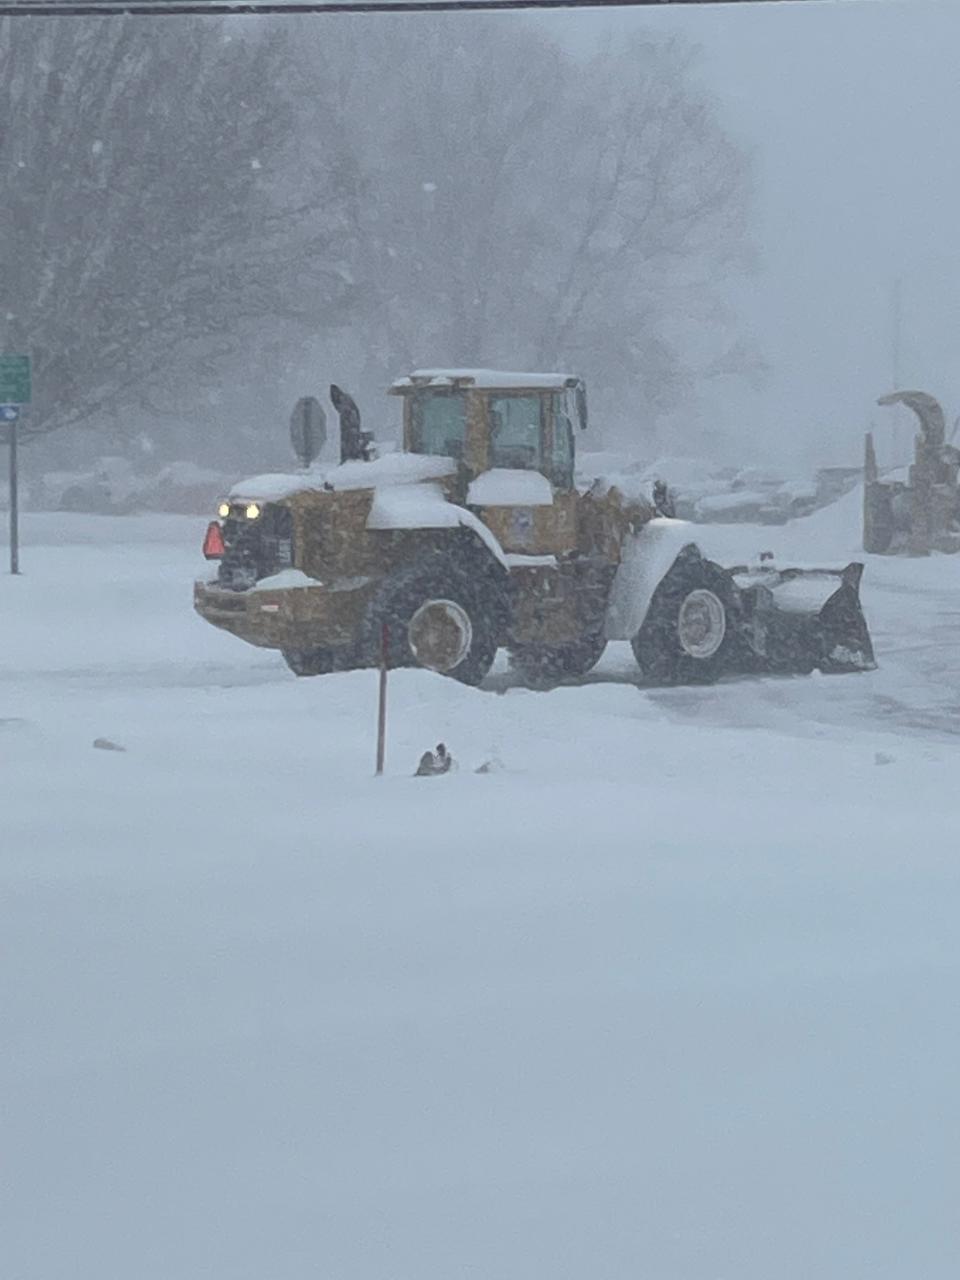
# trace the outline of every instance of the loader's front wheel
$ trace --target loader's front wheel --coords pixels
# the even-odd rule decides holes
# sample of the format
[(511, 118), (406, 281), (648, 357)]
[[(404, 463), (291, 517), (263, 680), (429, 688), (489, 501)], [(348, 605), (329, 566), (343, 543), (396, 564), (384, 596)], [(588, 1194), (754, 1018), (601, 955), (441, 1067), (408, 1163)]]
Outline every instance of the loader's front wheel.
[(387, 629), (388, 655), (390, 667), (427, 666), (471, 686), (480, 684), (491, 668), (498, 646), (503, 614), (497, 593), (468, 567), (458, 568), (439, 557), (433, 566), (412, 565), (385, 580), (370, 607), (366, 625), (367, 647), (375, 657), (379, 655), (384, 625)]
[(606, 646), (606, 639), (601, 635), (564, 646), (551, 647), (535, 646), (519, 646), (510, 650), (510, 662), (527, 684), (535, 688), (550, 688), (567, 679), (580, 677), (587, 674), (598, 662)]
[(731, 649), (736, 642), (733, 616), (735, 609), (734, 591), (728, 575), (716, 565), (703, 559), (697, 554), (679, 558), (656, 590), (643, 624), (631, 643), (646, 684), (712, 683), (730, 664)]

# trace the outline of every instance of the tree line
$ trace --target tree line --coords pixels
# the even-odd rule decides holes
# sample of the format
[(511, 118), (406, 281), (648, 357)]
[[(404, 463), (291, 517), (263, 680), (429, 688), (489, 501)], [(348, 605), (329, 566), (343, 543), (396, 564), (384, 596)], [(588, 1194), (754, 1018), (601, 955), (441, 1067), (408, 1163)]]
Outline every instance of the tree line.
[(750, 374), (756, 365), (726, 306), (726, 284), (749, 264), (750, 165), (696, 79), (694, 52), (676, 39), (640, 37), (585, 57), (546, 38), (543, 27), (515, 15), (233, 22), (219, 18), (0, 19), (0, 348), (33, 353), (37, 397), (26, 427), (34, 435), (91, 424), (123, 441), (147, 414), (161, 438), (215, 421), (217, 447), (225, 449), (282, 411), (293, 386), (311, 378), (352, 382), (369, 398), (398, 373), (426, 363), (570, 369), (587, 376), (596, 418), (616, 420), (641, 440), (659, 420), (691, 410), (713, 377)]

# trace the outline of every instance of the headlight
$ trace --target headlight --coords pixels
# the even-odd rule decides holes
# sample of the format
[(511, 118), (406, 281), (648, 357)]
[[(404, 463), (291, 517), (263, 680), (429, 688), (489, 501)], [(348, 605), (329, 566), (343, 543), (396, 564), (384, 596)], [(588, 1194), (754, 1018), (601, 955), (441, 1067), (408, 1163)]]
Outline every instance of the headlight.
[(247, 518), (251, 520), (258, 518), (261, 513), (261, 509), (259, 505), (255, 503), (251, 503), (246, 508), (245, 513)]
[(226, 502), (221, 502), (218, 507), (218, 516), (222, 519), (226, 519), (230, 513), (230, 505)]

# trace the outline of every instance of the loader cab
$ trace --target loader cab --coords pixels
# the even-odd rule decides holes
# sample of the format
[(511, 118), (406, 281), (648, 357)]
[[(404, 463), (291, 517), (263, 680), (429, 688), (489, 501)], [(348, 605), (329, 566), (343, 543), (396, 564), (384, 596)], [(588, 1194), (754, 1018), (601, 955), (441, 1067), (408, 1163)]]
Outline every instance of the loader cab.
[(513, 374), (465, 371), (419, 371), (395, 383), (390, 390), (404, 398), (404, 445), (406, 452), (447, 456), (459, 462), (471, 478), (490, 470), (535, 471), (545, 476), (557, 491), (568, 492), (574, 488), (575, 431), (586, 426), (586, 395), (582, 379), (565, 375)]

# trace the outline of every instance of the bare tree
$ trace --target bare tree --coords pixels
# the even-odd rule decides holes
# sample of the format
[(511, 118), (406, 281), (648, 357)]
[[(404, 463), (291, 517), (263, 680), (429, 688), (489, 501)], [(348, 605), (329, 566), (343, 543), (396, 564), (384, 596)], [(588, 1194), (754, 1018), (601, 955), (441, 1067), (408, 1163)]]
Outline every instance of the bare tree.
[(488, 19), (425, 19), (415, 26), (399, 21), (325, 40), (323, 50), (304, 42), (315, 78), (324, 82), (348, 66), (355, 74), (341, 81), (339, 100), (366, 185), (358, 210), (362, 255), (357, 274), (372, 360), (383, 374), (424, 361), (571, 366), (592, 376), (595, 401), (611, 414), (643, 424), (694, 403), (704, 378), (732, 368), (741, 349), (734, 319), (723, 305), (725, 280), (745, 267), (750, 183), (748, 160), (724, 133), (715, 106), (696, 84), (694, 55), (682, 41), (642, 38), (586, 62), (566, 54), (520, 18), (499, 16)]
[(371, 388), (400, 369), (427, 362), (573, 367), (591, 378), (594, 407), (642, 432), (692, 406), (712, 378), (736, 375), (751, 364), (724, 299), (725, 280), (744, 267), (750, 187), (747, 161), (721, 128), (715, 107), (697, 86), (690, 49), (675, 40), (643, 39), (588, 61), (570, 56), (519, 15), (431, 17), (322, 25), (285, 20), (242, 28), (217, 19), (0, 22), (0, 343), (34, 353), (38, 399), (30, 424), (34, 431), (119, 413), (137, 402), (187, 418), (227, 378), (279, 376), (262, 407), (271, 417), (282, 394), (284, 360), (313, 377), (312, 358), (329, 355), (337, 382), (345, 351)]
[(33, 353), (36, 396), (27, 430), (40, 433), (124, 407), (155, 390), (162, 396), (219, 367), (238, 335), (313, 288), (327, 292), (333, 314), (347, 287), (325, 250), (332, 244), (335, 264), (341, 230), (330, 185), (307, 177), (291, 160), (292, 112), (282, 89), (289, 42), (281, 28), (236, 36), (218, 20), (155, 21), (132, 19), (0, 21), (0, 346)]

